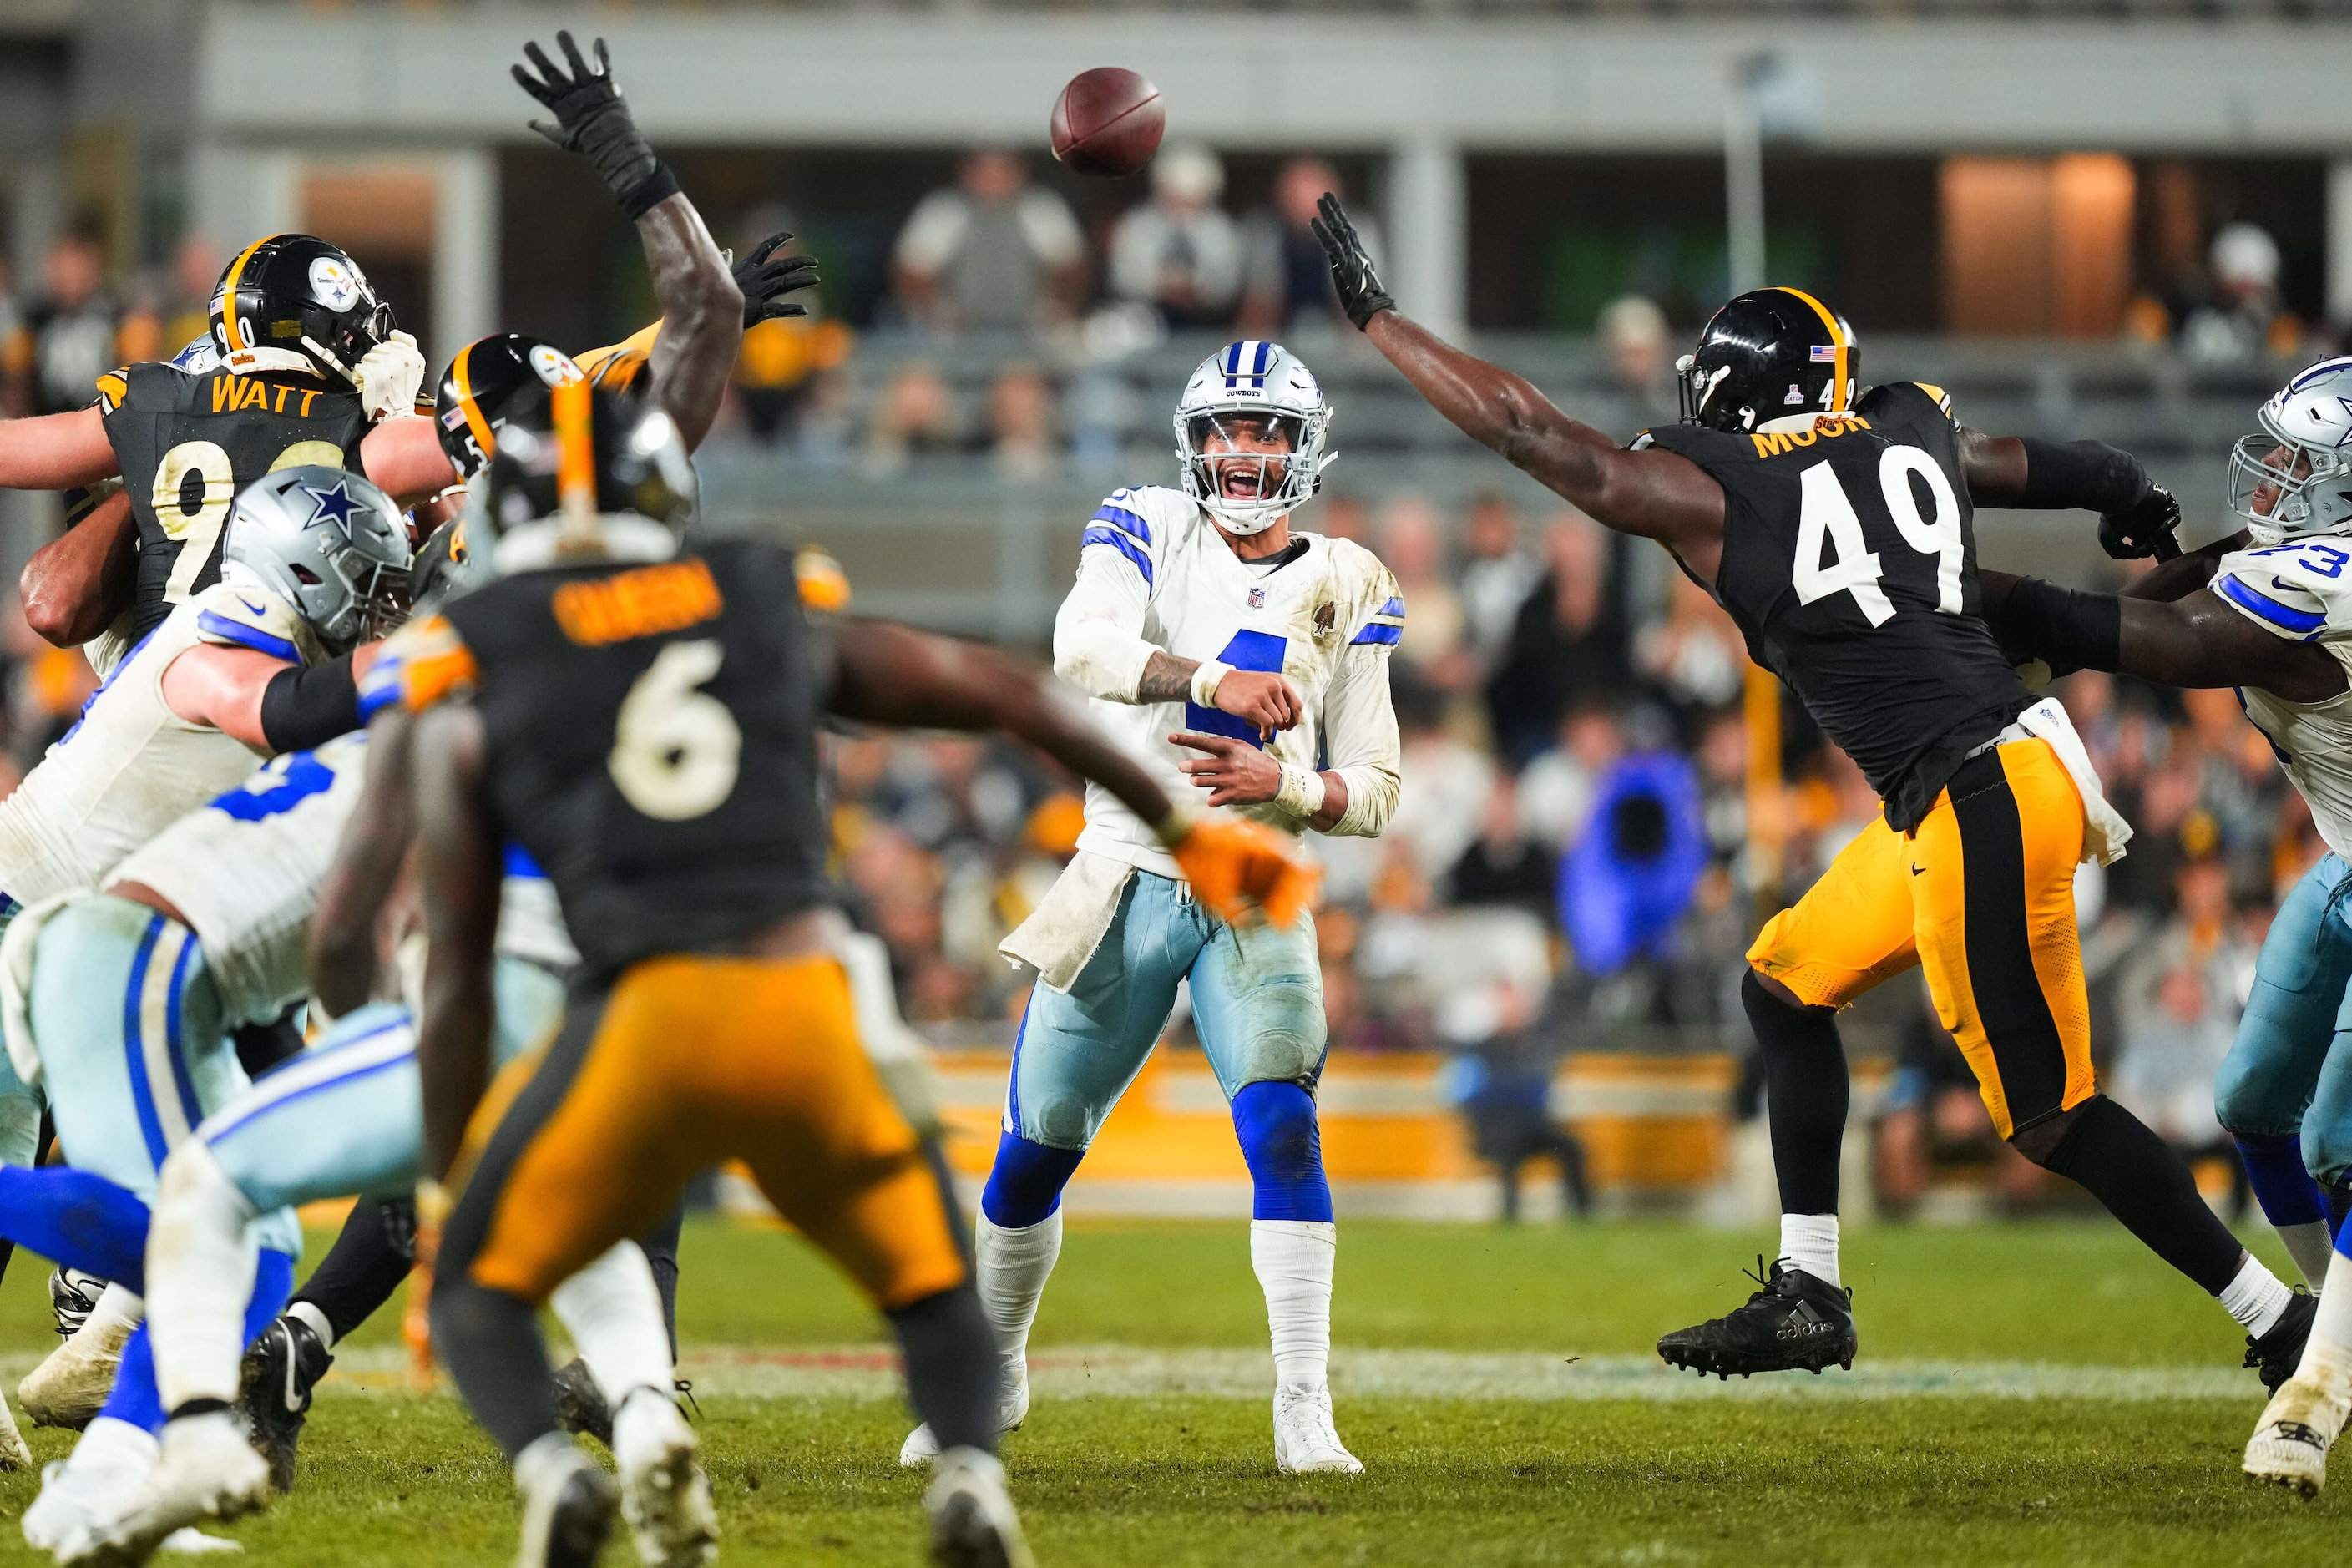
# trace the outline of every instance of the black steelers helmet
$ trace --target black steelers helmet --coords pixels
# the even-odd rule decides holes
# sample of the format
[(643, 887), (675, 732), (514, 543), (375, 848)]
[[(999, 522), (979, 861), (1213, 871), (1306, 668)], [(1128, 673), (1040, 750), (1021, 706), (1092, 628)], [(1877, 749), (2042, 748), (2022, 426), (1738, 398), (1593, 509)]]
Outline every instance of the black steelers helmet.
[(596, 363), (590, 374), (591, 383), (597, 387), (631, 395), (638, 395), (646, 391), (650, 385), (649, 353), (644, 349), (623, 348), (607, 354)]
[(1683, 422), (1730, 432), (1749, 431), (1769, 420), (1791, 415), (1848, 412), (1858, 393), (1859, 352), (1851, 328), (1814, 297), (1794, 289), (1769, 288), (1741, 294), (1721, 306), (1703, 329), (1696, 351), (1677, 362)]
[(367, 352), (387, 339), (394, 327), (393, 313), (378, 298), (356, 263), (341, 248), (311, 236), (282, 233), (256, 242), (240, 252), (226, 268), (209, 305), (211, 330), (227, 369), (239, 374), (276, 371), (303, 373), (356, 386), (355, 367)]
[(669, 415), (652, 403), (574, 381), (537, 391), (525, 387), (513, 403), (493, 453), (473, 483), (488, 525), (502, 533), (539, 520), (556, 518), (589, 524), (600, 516), (630, 515), (682, 531), (694, 519), (698, 495), (698, 479), (685, 443)]
[(442, 375), (436, 393), (434, 411), (439, 442), (462, 479), (470, 479), (496, 449), (497, 434), (522, 394), (583, 379), (582, 372), (568, 355), (540, 340), (521, 334), (504, 333), (480, 339), (461, 348)]

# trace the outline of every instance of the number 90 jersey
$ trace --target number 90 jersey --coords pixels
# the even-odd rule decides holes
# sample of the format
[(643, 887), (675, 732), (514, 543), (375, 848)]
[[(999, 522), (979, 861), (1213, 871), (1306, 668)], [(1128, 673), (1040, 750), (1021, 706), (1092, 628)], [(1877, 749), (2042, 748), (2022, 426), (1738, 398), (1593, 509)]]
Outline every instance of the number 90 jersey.
[(260, 379), (219, 370), (194, 374), (166, 363), (150, 361), (113, 371), (99, 379), (100, 405), (141, 535), (132, 637), (143, 637), (176, 605), (219, 579), (221, 531), (234, 499), (246, 486), (282, 468), (314, 464), (362, 471), (358, 450), (370, 425), (357, 395), (296, 378)]
[(367, 681), (362, 705), (398, 699), (415, 709), (452, 696), (469, 696), (483, 722), (488, 790), (500, 835), (521, 846), (552, 882), (584, 965), (603, 977), (655, 953), (721, 951), (783, 918), (834, 897), (824, 868), (830, 831), (818, 805), (814, 729), (820, 708), (818, 641), (802, 613), (793, 557), (762, 541), (727, 541), (672, 560), (545, 568), (499, 577), (395, 634)]
[(1741, 629), (1752, 658), (1781, 679), (1884, 798), (1889, 826), (1905, 833), (1916, 826), (1967, 753), (1999, 734), (2032, 700), (1981, 618), (1971, 514), (1948, 399), (1937, 388), (1903, 382), (1871, 390), (1850, 416), (1819, 416), (1799, 429), (1734, 435), (1685, 425), (1654, 429), (1635, 441), (1685, 456), (1718, 482), (1725, 495), (1724, 548), (1713, 592)]

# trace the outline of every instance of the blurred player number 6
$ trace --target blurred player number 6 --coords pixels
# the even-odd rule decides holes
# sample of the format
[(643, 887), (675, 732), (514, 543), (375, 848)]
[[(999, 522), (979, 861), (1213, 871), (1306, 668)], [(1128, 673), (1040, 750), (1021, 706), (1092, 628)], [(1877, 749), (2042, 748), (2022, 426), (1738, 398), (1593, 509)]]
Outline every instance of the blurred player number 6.
[(1141, 170), (1159, 148), (1165, 128), (1165, 109), (1157, 88), (1139, 73), (1114, 66), (1088, 69), (1071, 79), (1055, 100), (1048, 125), (1055, 158), (1080, 174), (1123, 177)]

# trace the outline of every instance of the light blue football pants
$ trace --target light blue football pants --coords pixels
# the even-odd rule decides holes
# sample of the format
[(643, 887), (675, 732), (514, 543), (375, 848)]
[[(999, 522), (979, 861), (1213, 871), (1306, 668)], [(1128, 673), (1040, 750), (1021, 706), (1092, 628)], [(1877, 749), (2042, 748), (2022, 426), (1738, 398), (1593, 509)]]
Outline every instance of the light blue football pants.
[[(315, 1046), (275, 1068), (202, 1124), (196, 1133), (257, 1212), (352, 1195), (393, 1196), (415, 1190), (423, 1139), (421, 1088), (413, 1021), (405, 1007), (379, 1002), (339, 1018)], [(553, 973), (520, 959), (499, 958), (495, 964), (494, 1068), (543, 1041), (562, 1016), (565, 985)]]
[(1063, 1150), (1084, 1151), (1142, 1067), (1169, 1021), (1180, 981), (1190, 981), (1192, 1010), (1202, 1048), (1228, 1102), (1244, 1087), (1261, 1081), (1292, 1082), (1311, 1089), (1320, 1073), (1328, 1042), (1313, 918), (1304, 912), (1288, 927), (1226, 925), (1197, 903), (1177, 880), (1139, 870), (1129, 878), (1118, 911), (1092, 958), (1066, 994), (1035, 984), (1016, 1040), (1003, 1126), (1024, 1140)]
[[(208, 1115), (249, 1089), (198, 941), (186, 928), (140, 903), (102, 894), (74, 901), (58, 911), (39, 933), (28, 1000), (29, 1021), (42, 1060), (42, 1085), (64, 1155), (75, 1169), (106, 1178), (152, 1206), (163, 1162)], [(299, 1226), (289, 1213), (266, 1215), (256, 1234), (261, 1247), (299, 1257)], [(9, 1163), (29, 1164), (34, 1153), (28, 1138), (8, 1144)], [(5, 1128), (12, 1138), (19, 1131), (22, 1110), (13, 1106)]]
[(2280, 909), (2260, 952), (2252, 988), (2233, 1044), (2219, 1072), (2215, 1090), (2217, 1116), (2224, 1127), (2240, 1139), (2297, 1137), (2310, 1174), (2326, 1184), (2342, 1184), (2352, 1169), (2352, 865), (2330, 852), (2298, 881)]

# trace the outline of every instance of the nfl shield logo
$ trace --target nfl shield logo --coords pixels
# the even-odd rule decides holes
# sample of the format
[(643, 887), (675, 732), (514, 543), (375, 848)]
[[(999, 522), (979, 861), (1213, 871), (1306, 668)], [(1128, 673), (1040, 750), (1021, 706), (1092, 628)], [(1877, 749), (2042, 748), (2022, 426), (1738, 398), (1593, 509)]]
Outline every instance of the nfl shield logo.
[(1265, 603), (1265, 590), (1261, 587), (1253, 587), (1248, 591), (1247, 599), (1249, 606), (1254, 609), (1264, 607)]

